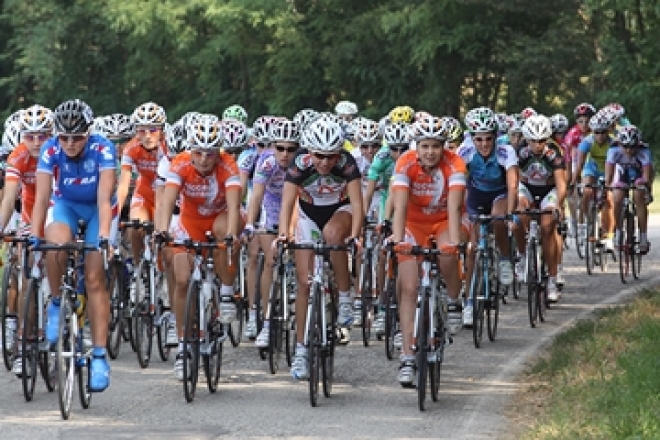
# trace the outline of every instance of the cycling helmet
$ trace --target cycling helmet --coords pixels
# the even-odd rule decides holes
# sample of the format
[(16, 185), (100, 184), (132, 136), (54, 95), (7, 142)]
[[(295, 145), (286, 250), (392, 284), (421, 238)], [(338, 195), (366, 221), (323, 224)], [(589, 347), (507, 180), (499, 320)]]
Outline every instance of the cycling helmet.
[(276, 142), (289, 142), (300, 143), (300, 133), (298, 124), (296, 122), (288, 120), (281, 120), (271, 125), (270, 130), (270, 137), (271, 141)]
[(412, 135), (415, 141), (420, 141), (426, 139), (434, 139), (444, 141), (448, 138), (448, 132), (447, 127), (439, 117), (431, 116), (422, 119), (412, 124)]
[(551, 122), (549, 118), (543, 115), (533, 115), (526, 119), (522, 127), (523, 136), (528, 140), (541, 140), (548, 139), (552, 134)]
[(7, 117), (4, 123), (4, 128), (6, 129), (8, 125), (15, 122), (19, 124), (20, 124), (21, 116), (23, 109), (21, 109), (16, 111)]
[(503, 113), (496, 113), (496, 117), (498, 130), (499, 132), (504, 133), (508, 132), (509, 126), (509, 122), (507, 114)]
[(185, 127), (179, 122), (172, 124), (165, 123), (164, 128), (165, 140), (168, 148), (169, 156), (173, 157), (182, 152), (187, 151), (188, 147), (185, 135), (186, 133)]
[(2, 137), (2, 149), (5, 154), (10, 154), (20, 142), (20, 124), (17, 122), (9, 122), (5, 127)]
[(248, 130), (245, 124), (237, 120), (225, 121), (222, 126), (223, 138), (223, 149), (228, 150), (242, 149), (248, 144)]
[(617, 135), (617, 142), (623, 146), (636, 146), (640, 145), (642, 140), (640, 130), (636, 126), (631, 124), (623, 127), (622, 126)]
[(388, 145), (409, 144), (412, 140), (411, 136), (410, 125), (402, 122), (390, 124), (385, 127), (383, 136), (385, 141)]
[(267, 143), (271, 142), (270, 135), (270, 127), (279, 120), (277, 117), (271, 116), (260, 116), (254, 121), (253, 126), (253, 134), (256, 139), (260, 142)]
[(414, 119), (415, 115), (414, 111), (411, 107), (407, 106), (397, 106), (390, 111), (389, 116), (390, 121), (393, 123), (399, 122), (412, 123)]
[(54, 131), (58, 133), (68, 133), (75, 134), (88, 132), (94, 120), (93, 110), (84, 101), (77, 99), (66, 101), (57, 106), (53, 112)]
[(586, 116), (590, 118), (596, 113), (596, 110), (593, 105), (592, 105), (588, 103), (581, 103), (576, 106), (574, 110), (574, 114), (575, 118), (580, 118), (578, 117)]
[(465, 116), (465, 123), (470, 133), (488, 133), (497, 131), (497, 119), (494, 113), (490, 108), (484, 107), (471, 109)]
[(297, 123), (300, 130), (306, 129), (308, 125), (319, 117), (319, 113), (312, 109), (304, 109), (297, 112), (293, 117), (293, 121)]
[(214, 150), (219, 150), (222, 145), (223, 139), (223, 134), (220, 126), (217, 122), (217, 118), (215, 118), (211, 115), (204, 114), (196, 120), (191, 123), (186, 129), (188, 142), (191, 149)]
[(338, 115), (345, 115), (352, 116), (358, 113), (358, 108), (356, 104), (350, 101), (341, 101), (336, 104), (335, 109), (335, 113)]
[(414, 121), (417, 121), (427, 117), (432, 116), (431, 114), (425, 111), (417, 111), (414, 116)]
[(184, 130), (191, 124), (202, 116), (202, 114), (198, 112), (186, 112), (179, 120), (179, 121), (184, 128)]
[(133, 125), (129, 116), (120, 113), (116, 113), (103, 117), (103, 131), (104, 135), (110, 138), (132, 138), (135, 134), (135, 130)]
[(342, 129), (338, 123), (330, 121), (318, 120), (310, 124), (306, 130), (304, 135), (305, 143), (309, 151), (327, 154), (336, 153), (342, 151), (344, 139)]
[(149, 102), (142, 104), (135, 109), (131, 116), (131, 122), (135, 125), (162, 125), (166, 122), (167, 118), (165, 111), (161, 106), (152, 102)]
[(508, 133), (522, 133), (522, 123), (524, 122), (521, 118), (514, 114), (509, 116), (508, 119), (509, 126)]
[(381, 131), (378, 123), (372, 120), (365, 118), (359, 118), (354, 120), (352, 126), (354, 134), (355, 140), (359, 142), (368, 143), (375, 143), (380, 141)]
[(532, 116), (534, 116), (538, 114), (534, 109), (530, 107), (526, 107), (520, 113), (523, 119), (527, 119)]
[(625, 115), (625, 111), (624, 107), (617, 103), (610, 103), (605, 107), (610, 109), (616, 117), (617, 120)]
[(448, 116), (444, 116), (446, 117), (441, 118), (447, 129), (448, 136), (447, 140), (450, 142), (455, 142), (463, 140), (463, 130), (461, 125), (459, 121), (455, 118)]
[(232, 119), (243, 123), (244, 125), (247, 121), (248, 117), (247, 111), (241, 106), (239, 105), (232, 105), (225, 109), (222, 115), (222, 119), (225, 120)]
[(561, 114), (555, 114), (550, 117), (551, 124), (553, 133), (564, 133), (568, 131), (569, 127), (569, 120), (565, 115)]
[(609, 130), (613, 122), (610, 115), (608, 115), (604, 112), (599, 111), (595, 115), (590, 118), (589, 122), (589, 126), (592, 131), (604, 131)]
[(21, 112), (20, 123), (20, 129), (24, 132), (33, 132), (52, 131), (53, 127), (53, 119), (51, 110), (40, 105), (34, 105), (29, 107)]

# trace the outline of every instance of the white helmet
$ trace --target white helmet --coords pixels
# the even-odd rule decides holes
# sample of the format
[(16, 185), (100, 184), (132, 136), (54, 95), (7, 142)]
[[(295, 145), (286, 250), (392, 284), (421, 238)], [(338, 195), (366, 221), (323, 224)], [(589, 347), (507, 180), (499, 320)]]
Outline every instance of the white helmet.
[(552, 128), (553, 133), (564, 133), (568, 131), (569, 127), (569, 121), (567, 117), (562, 114), (555, 114), (550, 117)]
[(219, 150), (222, 145), (223, 137), (222, 131), (217, 119), (217, 117), (204, 114), (186, 128), (186, 130), (188, 137), (187, 139), (191, 149), (214, 150)]
[(128, 116), (120, 113), (113, 114), (101, 117), (95, 119), (92, 129), (92, 131), (111, 139), (122, 138), (132, 138), (135, 134), (134, 127)]
[(173, 157), (182, 152), (187, 150), (188, 145), (185, 136), (185, 129), (181, 122), (177, 122), (171, 125), (167, 123), (164, 126), (165, 140), (168, 147), (169, 156)]
[(384, 138), (385, 142), (389, 145), (409, 144), (412, 140), (411, 136), (410, 125), (402, 122), (386, 125), (384, 132)]
[(338, 115), (347, 115), (352, 116), (358, 113), (358, 108), (356, 104), (350, 101), (341, 101), (336, 104), (335, 109), (335, 113)]
[(508, 132), (509, 128), (509, 124), (508, 115), (505, 113), (496, 113), (497, 124), (498, 126), (498, 131), (504, 133)]
[(522, 129), (523, 136), (528, 140), (541, 140), (548, 139), (552, 134), (551, 122), (549, 118), (543, 115), (532, 115), (527, 118), (523, 124)]
[(302, 109), (293, 116), (293, 121), (297, 123), (300, 130), (306, 129), (308, 125), (319, 117), (319, 113), (312, 109)]
[(135, 109), (131, 116), (131, 122), (135, 125), (163, 125), (167, 120), (166, 113), (162, 107), (152, 102), (148, 102), (143, 104), (142, 104)]
[(600, 111), (590, 118), (589, 122), (589, 126), (592, 131), (605, 131), (609, 129), (613, 123), (612, 117), (604, 112)]
[(282, 121), (277, 121), (270, 126), (270, 137), (271, 141), (276, 142), (291, 142), (298, 143), (300, 140), (300, 136), (299, 127), (297, 123), (293, 121), (287, 120), (280, 120)]
[(4, 153), (9, 154), (13, 151), (20, 142), (20, 126), (18, 122), (11, 122), (6, 125), (2, 137), (2, 149)]
[(4, 123), (4, 129), (6, 130), (8, 125), (15, 122), (20, 124), (21, 115), (24, 110), (23, 109), (19, 109), (7, 117)]
[(428, 116), (430, 117), (425, 117), (415, 122), (411, 125), (411, 129), (414, 140), (419, 141), (426, 139), (434, 139), (442, 141), (446, 140), (448, 136), (447, 126), (442, 119), (434, 116)]
[(305, 133), (305, 141), (308, 149), (312, 152), (327, 153), (325, 154), (341, 152), (344, 143), (342, 128), (338, 123), (330, 121), (318, 120), (310, 124)]
[(223, 140), (223, 148), (230, 151), (244, 148), (248, 141), (248, 131), (245, 124), (237, 120), (227, 120), (222, 124)]
[(20, 114), (20, 128), (22, 132), (51, 132), (53, 128), (53, 120), (52, 111), (49, 109), (40, 105), (33, 105), (23, 110)]
[(374, 143), (378, 142), (381, 134), (380, 128), (378, 123), (372, 120), (365, 118), (356, 118), (351, 125), (353, 129), (354, 137), (356, 141), (366, 143)]
[(493, 133), (497, 131), (498, 127), (498, 123), (496, 115), (490, 108), (484, 107), (479, 107), (470, 110), (465, 117), (465, 123), (470, 133)]

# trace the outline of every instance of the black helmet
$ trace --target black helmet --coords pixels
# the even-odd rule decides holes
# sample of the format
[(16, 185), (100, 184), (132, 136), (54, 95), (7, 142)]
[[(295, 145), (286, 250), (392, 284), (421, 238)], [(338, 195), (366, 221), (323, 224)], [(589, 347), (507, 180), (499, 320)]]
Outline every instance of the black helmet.
[(94, 121), (92, 109), (84, 102), (78, 99), (66, 101), (57, 106), (53, 113), (54, 130), (58, 133), (86, 133)]

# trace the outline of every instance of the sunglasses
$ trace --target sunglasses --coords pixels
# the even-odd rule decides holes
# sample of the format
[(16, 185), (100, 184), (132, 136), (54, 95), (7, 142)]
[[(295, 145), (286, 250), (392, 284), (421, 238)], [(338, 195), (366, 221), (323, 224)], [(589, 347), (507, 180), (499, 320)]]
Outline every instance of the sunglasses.
[(298, 147), (286, 147), (278, 145), (276, 145), (275, 148), (278, 152), (294, 153), (295, 152), (298, 150)]
[(257, 142), (256, 145), (258, 148), (264, 148), (268, 146), (268, 144), (263, 142)]
[(43, 141), (49, 138), (50, 136), (49, 134), (45, 133), (26, 133), (22, 135), (22, 139), (34, 142), (37, 141)]
[(405, 145), (401, 145), (397, 146), (391, 145), (393, 146), (389, 146), (390, 151), (395, 152), (404, 152), (408, 150), (409, 148), (409, 147)]
[(380, 145), (375, 143), (373, 144), (364, 144), (360, 145), (360, 149), (377, 149), (381, 146)]
[(76, 142), (80, 142), (86, 139), (88, 135), (86, 134), (58, 134), (58, 139), (61, 143), (65, 143), (69, 141)]
[(600, 135), (609, 133), (606, 131), (594, 131), (594, 134)]
[(160, 132), (163, 129), (160, 127), (144, 127), (136, 129), (137, 133), (142, 134), (152, 134)]
[(476, 142), (489, 142), (493, 141), (494, 138), (492, 137), (475, 137), (472, 139)]
[(529, 140), (529, 143), (534, 144), (544, 144), (548, 142), (548, 140), (546, 137), (545, 139), (535, 140)]
[(327, 160), (329, 161), (337, 159), (340, 155), (341, 154), (327, 154), (317, 153), (313, 153), (313, 156), (320, 161)]

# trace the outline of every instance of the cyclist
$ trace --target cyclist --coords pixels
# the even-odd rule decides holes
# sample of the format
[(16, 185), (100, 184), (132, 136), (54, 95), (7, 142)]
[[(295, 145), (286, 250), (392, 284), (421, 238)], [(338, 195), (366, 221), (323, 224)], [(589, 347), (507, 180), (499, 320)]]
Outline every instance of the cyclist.
[[(386, 125), (383, 134), (385, 144), (375, 156), (368, 170), (367, 175), (368, 182), (364, 198), (364, 206), (371, 206), (374, 193), (379, 189), (381, 193), (380, 199), (379, 222), (391, 219), (393, 209), (392, 200), (389, 196), (390, 184), (396, 161), (408, 150), (411, 141), (410, 128), (409, 124), (400, 122)], [(379, 309), (374, 317), (373, 330), (378, 335), (383, 334), (385, 330), (385, 292), (380, 288), (381, 295)], [(378, 285), (383, 286), (385, 258), (381, 258), (378, 276)]]
[[(593, 132), (581, 142), (578, 148), (578, 163), (572, 181), (574, 187), (578, 177), (582, 176), (583, 183), (594, 185), (603, 174), (607, 152), (613, 143), (612, 131), (613, 121), (607, 112), (598, 112), (589, 120), (589, 125)], [(614, 224), (612, 200), (611, 194), (607, 192), (601, 213), (602, 227), (605, 232), (603, 242), (608, 251), (613, 251), (613, 239)], [(582, 205), (583, 212), (587, 212), (588, 203), (593, 195), (593, 189), (584, 187)], [(586, 238), (586, 225), (581, 222), (578, 226), (578, 233)]]
[[(647, 254), (649, 247), (647, 232), (648, 211), (647, 206), (649, 202), (647, 185), (650, 180), (652, 166), (648, 146), (642, 142), (640, 130), (635, 125), (627, 125), (620, 128), (617, 137), (617, 145), (608, 150), (605, 168), (605, 186), (632, 185), (639, 187), (634, 190), (634, 197), (639, 230), (639, 251)], [(614, 244), (618, 249), (621, 232), (620, 215), (624, 192), (619, 190), (613, 190), (613, 197), (614, 213), (616, 221), (616, 228), (614, 238)], [(645, 189), (637, 189), (641, 186)]]
[[(206, 232), (211, 231), (215, 237), (236, 239), (241, 224), (240, 213), (240, 181), (236, 164), (230, 156), (221, 152), (222, 132), (216, 118), (211, 115), (204, 115), (193, 120), (186, 130), (190, 150), (177, 155), (172, 162), (164, 190), (155, 229), (156, 236), (167, 236), (169, 229), (177, 242), (189, 239), (196, 241), (206, 241)], [(171, 265), (174, 269), (175, 295), (174, 307), (179, 344), (179, 352), (174, 363), (174, 375), (179, 380), (183, 380), (183, 325), (185, 321), (185, 301), (191, 274), (192, 256), (181, 249), (175, 249)], [(224, 324), (230, 324), (236, 316), (236, 308), (233, 302), (234, 292), (234, 274), (230, 269), (227, 252), (219, 251), (216, 256), (217, 268), (221, 283), (220, 294), (220, 321)], [(181, 197), (181, 210), (177, 224), (170, 228), (170, 224), (174, 207), (179, 197)]]
[[(113, 143), (99, 135), (90, 135), (89, 131), (94, 119), (92, 110), (85, 102), (75, 99), (60, 104), (53, 112), (54, 131), (58, 134), (43, 144), (37, 168), (35, 202), (32, 214), (31, 233), (31, 245), (38, 248), (46, 220), (46, 212), (50, 203), (49, 222), (45, 229), (45, 239), (50, 242), (60, 244), (71, 242), (78, 229), (78, 223), (82, 220), (86, 223), (85, 242), (102, 248), (113, 241), (117, 226), (116, 203), (114, 192), (116, 180), (116, 152)], [(103, 257), (99, 252), (86, 252), (84, 264), (84, 277), (87, 296), (87, 315), (90, 321), (93, 345), (89, 384), (92, 391), (102, 391), (109, 386), (110, 369), (106, 359), (106, 346), (110, 304), (106, 285)], [(46, 255), (46, 271), (51, 293), (51, 300), (47, 310), (46, 339), (52, 343), (56, 342), (59, 328), (60, 284), (66, 262), (66, 253), (49, 251)]]
[[(354, 121), (355, 138), (357, 149), (353, 151), (360, 172), (362, 176), (362, 185), (363, 193), (366, 197), (368, 182), (367, 174), (376, 154), (381, 148), (382, 144), (381, 135), (378, 124), (374, 121), (364, 118), (359, 118)], [(364, 206), (366, 216), (370, 216), (371, 213), (378, 212), (380, 201), (380, 192), (377, 193), (374, 191), (370, 200), (370, 204)]]
[[(438, 247), (452, 251), (464, 238), (461, 226), (466, 177), (465, 165), (458, 155), (443, 149), (447, 136), (447, 129), (439, 117), (425, 117), (412, 125), (412, 134), (417, 143), (417, 149), (405, 152), (397, 161), (392, 183), (394, 206), (392, 242), (397, 243), (404, 242), (413, 245), (425, 246), (430, 235), (436, 238)], [(399, 313), (403, 340), (401, 360), (397, 378), (402, 385), (409, 385), (413, 381), (416, 367), (412, 347), (412, 338), (419, 277), (419, 265), (414, 257), (400, 255), (398, 286), (399, 298)], [(462, 327), (462, 306), (459, 300), (460, 282), (457, 258), (439, 257), (439, 267), (446, 284), (449, 298), (448, 313), (450, 332), (455, 335)]]
[[(128, 194), (131, 180), (134, 173), (138, 175), (135, 185), (135, 189), (131, 199), (129, 215), (130, 219), (138, 219), (142, 222), (147, 221), (154, 221), (155, 207), (155, 194), (154, 189), (156, 182), (158, 164), (161, 158), (168, 154), (163, 130), (167, 117), (163, 108), (152, 102), (147, 102), (137, 107), (129, 119), (135, 128), (136, 136), (124, 146), (121, 164), (121, 171), (117, 191), (118, 205), (123, 207)], [(144, 232), (140, 230), (130, 232), (134, 264), (139, 264), (143, 250)], [(134, 299), (135, 293), (135, 278), (131, 288), (131, 298)]]
[[(21, 112), (21, 117), (19, 121), (22, 142), (13, 150), (7, 159), (7, 167), (5, 173), (5, 182), (3, 198), (0, 207), (0, 231), (4, 231), (14, 213), (18, 201), (21, 215), (18, 230), (28, 233), (35, 199), (35, 177), (40, 150), (44, 142), (52, 136), (52, 112), (48, 109), (39, 105), (34, 105)], [(15, 358), (12, 372), (18, 376), (22, 377), (22, 368), (21, 343), (17, 346), (18, 354)], [(22, 320), (22, 308), (18, 308), (18, 319), (15, 324), (19, 341), (22, 336), (21, 324)], [(23, 290), (19, 295), (23, 297), (28, 284), (25, 278), (27, 270), (22, 271), (23, 281)], [(21, 194), (19, 200), (19, 189)]]
[(225, 121), (234, 120), (246, 124), (248, 119), (248, 115), (246, 110), (242, 106), (234, 104), (228, 107), (224, 110), (222, 116), (222, 120)]
[(350, 122), (357, 116), (358, 112), (358, 106), (353, 102), (344, 100), (337, 103), (335, 107), (335, 113), (337, 117), (341, 120), (346, 122)]
[[(572, 179), (572, 162), (569, 149), (565, 142), (566, 134), (568, 130), (569, 122), (567, 117), (562, 114), (556, 114), (550, 117), (552, 129), (552, 138), (556, 144), (560, 147), (565, 161), (566, 167), (564, 172), (566, 184), (569, 185)], [(557, 234), (559, 254), (560, 253), (557, 277), (557, 281), (558, 285), (563, 286), (564, 282), (563, 269), (563, 255), (564, 251), (563, 240), (563, 235)], [(561, 206), (562, 216), (565, 220), (565, 205)]]
[(448, 135), (447, 140), (445, 144), (445, 149), (454, 152), (460, 146), (464, 139), (464, 135), (463, 130), (461, 124), (457, 119), (452, 117), (447, 116), (442, 118), (444, 122), (447, 126)]
[(415, 113), (413, 109), (409, 106), (397, 106), (390, 111), (388, 115), (389, 119), (389, 123), (395, 123), (402, 122), (408, 124), (412, 123), (415, 117)]
[[(246, 225), (242, 235), (248, 239), (253, 237), (257, 219), (261, 228), (268, 230), (276, 229), (279, 221), (279, 215), (282, 205), (282, 191), (286, 175), (286, 169), (299, 147), (299, 135), (298, 124), (292, 121), (278, 121), (271, 129), (272, 148), (264, 152), (259, 158), (256, 165), (253, 181), (253, 187), (248, 205)], [(275, 236), (263, 234), (258, 236), (252, 241), (257, 241), (257, 247), (263, 250), (265, 264), (261, 276), (261, 299), (265, 311), (269, 302), (269, 287), (272, 283), (272, 269), (273, 253), (272, 246)], [(255, 345), (260, 348), (268, 347), (269, 340), (269, 319), (264, 319), (262, 329), (255, 341)], [(252, 304), (255, 300), (255, 283), (248, 283), (248, 296)], [(252, 315), (249, 322), (255, 325), (254, 333), (256, 333), (255, 310), (250, 308)], [(258, 218), (261, 212), (261, 219)]]
[[(518, 160), (515, 150), (509, 145), (496, 145), (498, 122), (495, 112), (486, 107), (471, 109), (465, 116), (465, 123), (472, 137), (475, 146), (462, 146), (457, 151), (457, 155), (463, 159), (468, 172), (466, 205), (469, 216), (479, 214), (481, 209), (494, 216), (508, 215), (512, 218), (517, 205), (518, 177)], [(513, 281), (513, 269), (510, 257), (510, 248), (506, 230), (507, 225), (501, 222), (494, 222), (493, 227), (497, 246), (500, 252), (498, 271), (501, 284), (507, 286)], [(468, 282), (467, 301), (463, 311), (463, 324), (471, 327), (473, 318), (472, 313), (473, 306)], [(467, 280), (471, 280), (472, 273), (474, 269), (474, 252), (469, 253), (467, 263)], [(472, 225), (470, 235), (474, 250), (478, 237), (478, 229)], [(513, 220), (508, 227), (514, 228)]]
[[(523, 134), (528, 144), (519, 151), (519, 165), (521, 172), (519, 191), (519, 208), (523, 210), (537, 205), (542, 210), (558, 212), (565, 199), (566, 193), (566, 183), (564, 172), (566, 165), (559, 146), (551, 139), (552, 131), (550, 119), (543, 115), (536, 115), (528, 118), (523, 125)], [(553, 215), (545, 215), (540, 218), (540, 229), (542, 237), (543, 255), (547, 264), (548, 276), (547, 297), (549, 301), (557, 301), (559, 297), (559, 292), (556, 280), (560, 254), (559, 254), (557, 234), (557, 218)], [(518, 228), (516, 237), (518, 245), (518, 249), (521, 254), (525, 252), (525, 241), (523, 228)], [(523, 218), (526, 226), (529, 219)]]
[[(297, 211), (298, 217), (295, 235), (296, 241), (306, 243), (323, 239), (329, 245), (343, 245), (349, 237), (355, 239), (360, 236), (363, 217), (363, 206), (360, 174), (354, 157), (343, 149), (342, 127), (335, 122), (320, 119), (310, 124), (303, 136), (307, 149), (300, 149), (288, 166), (282, 196), (282, 208), (278, 224), (280, 240), (287, 240), (296, 200), (299, 196)], [(296, 379), (308, 378), (307, 348), (303, 345), (309, 293), (309, 277), (312, 259), (311, 251), (298, 250), (295, 255), (298, 284), (295, 308), (297, 339), (295, 354), (291, 369), (292, 376)], [(348, 255), (344, 252), (331, 252), (330, 256), (339, 293), (338, 304), (338, 326), (349, 327), (354, 320), (348, 266)]]
[(223, 121), (222, 127), (223, 137), (223, 151), (234, 158), (236, 162), (248, 143), (248, 130), (244, 123), (233, 120)]

